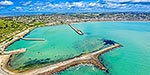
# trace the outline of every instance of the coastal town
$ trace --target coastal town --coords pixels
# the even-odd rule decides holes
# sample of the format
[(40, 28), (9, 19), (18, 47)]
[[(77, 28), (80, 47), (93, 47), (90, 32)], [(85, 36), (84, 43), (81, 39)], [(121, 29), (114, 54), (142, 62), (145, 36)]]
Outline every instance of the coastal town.
[(32, 15), (27, 15), (15, 16), (1, 17), (1, 19), (7, 19), (20, 22), (22, 23), (31, 25), (40, 23), (49, 24), (54, 24), (65, 23), (80, 22), (95, 21), (150, 21), (150, 13), (127, 13), (129, 12), (125, 13), (125, 12), (123, 13), (80, 13), (64, 14), (66, 13), (62, 14), (57, 14), (59, 13), (52, 14), (48, 14)]

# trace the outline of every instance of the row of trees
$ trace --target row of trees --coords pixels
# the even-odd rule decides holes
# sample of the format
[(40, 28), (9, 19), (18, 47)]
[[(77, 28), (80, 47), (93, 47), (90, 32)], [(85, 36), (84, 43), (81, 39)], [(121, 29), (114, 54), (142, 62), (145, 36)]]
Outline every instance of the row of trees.
[(27, 25), (20, 23), (15, 21), (7, 20), (0, 19), (0, 29), (13, 28), (22, 27), (26, 27)]

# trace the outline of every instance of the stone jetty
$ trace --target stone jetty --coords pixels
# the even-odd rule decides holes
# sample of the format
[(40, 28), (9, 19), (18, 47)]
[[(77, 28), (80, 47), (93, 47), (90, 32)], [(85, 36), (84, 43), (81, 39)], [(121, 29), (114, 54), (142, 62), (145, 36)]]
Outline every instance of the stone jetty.
[(20, 38), (24, 40), (36, 41), (46, 41), (44, 39), (38, 38)]
[(85, 34), (80, 30), (76, 28), (70, 24), (68, 24), (74, 31), (80, 35), (81, 35)]
[(97, 50), (97, 51), (86, 54), (82, 54), (79, 56), (77, 56), (73, 58), (66, 60), (53, 64), (52, 64), (48, 66), (32, 70), (19, 73), (15, 73), (10, 71), (6, 69), (4, 69), (5, 71), (11, 75), (50, 75), (64, 70), (70, 67), (81, 64), (92, 64), (96, 67), (102, 70), (107, 70), (107, 68), (102, 64), (101, 63), (98, 58), (98, 56), (115, 48), (121, 47), (121, 45), (119, 44), (115, 44), (111, 46), (100, 50)]

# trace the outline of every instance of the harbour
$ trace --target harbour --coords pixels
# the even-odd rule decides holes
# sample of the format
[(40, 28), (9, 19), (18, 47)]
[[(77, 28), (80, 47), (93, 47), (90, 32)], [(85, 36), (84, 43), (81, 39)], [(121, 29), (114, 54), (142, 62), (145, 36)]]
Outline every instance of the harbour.
[[(31, 58), (31, 60), (32, 60), (36, 59), (29, 53), (39, 56), (39, 57), (39, 59), (46, 58), (47, 56), (51, 57), (52, 60), (54, 55), (55, 57), (53, 58), (59, 58), (58, 56), (51, 54), (51, 52), (54, 52), (54, 54), (56, 50), (58, 53), (57, 55), (60, 55), (60, 57), (64, 56), (65, 57), (64, 55), (61, 56), (62, 53), (72, 53), (67, 55), (70, 56), (68, 57), (75, 56), (71, 54), (74, 54), (79, 50), (83, 51), (84, 50), (83, 48), (92, 50), (90, 52), (95, 52), (94, 48), (95, 49), (97, 49), (103, 47), (104, 42), (102, 45), (102, 46), (96, 43), (101, 44), (100, 38), (94, 38), (91, 36), (105, 38), (109, 39), (114, 40), (122, 44), (124, 47), (108, 52), (105, 53), (101, 55), (103, 58), (105, 66), (109, 71), (110, 74), (116, 75), (116, 73), (121, 74), (124, 72), (124, 74), (129, 74), (133, 75), (136, 73), (132, 73), (130, 70), (134, 68), (133, 66), (141, 67), (145, 71), (138, 71), (141, 69), (135, 69), (136, 72), (140, 74), (146, 74), (147, 70), (148, 72), (148, 67), (145, 67), (148, 65), (146, 65), (149, 61), (141, 63), (140, 62), (147, 58), (143, 57), (143, 53), (145, 57), (150, 55), (146, 54), (145, 53), (145, 50), (149, 49), (148, 45), (150, 44), (148, 42), (144, 45), (141, 44), (141, 42), (145, 42), (144, 37), (148, 37), (149, 31), (147, 25), (147, 23), (143, 22), (130, 22), (132, 23), (126, 22), (108, 22), (106, 26), (105, 22), (97, 22), (91, 23), (90, 21), (90, 25), (87, 21), (87, 23), (81, 23), (74, 25), (76, 26), (80, 29), (84, 31), (84, 35), (80, 37), (75, 34), (73, 34), (72, 33), (70, 29), (66, 26), (55, 26), (54, 25), (55, 29), (52, 28), (54, 27), (44, 27), (33, 30), (30, 34), (25, 36), (26, 37), (33, 37), (38, 36), (38, 38), (43, 38), (47, 40), (47, 41), (27, 41), (22, 39), (12, 44), (6, 49), (7, 51), (20, 48), (27, 48), (27, 52), (24, 53), (22, 57), (18, 56), (19, 59), (15, 59), (14, 61), (11, 61), (11, 65), (16, 66), (12, 64), (15, 63), (16, 63), (16, 61), (22, 61), (22, 63), (23, 63), (30, 60), (26, 60), (25, 56), (27, 56)], [(74, 74), (72, 75), (82, 73), (82, 71), (84, 71), (83, 67), (80, 66), (80, 69), (75, 71), (74, 71), (73, 67), (72, 69), (66, 69), (62, 71), (57, 71), (59, 72), (58, 75), (67, 75), (67, 73), (74, 72)], [(91, 73), (96, 75), (97, 74), (105, 74), (106, 72), (97, 70), (97, 68), (94, 69), (94, 73), (93, 71), (90, 71), (89, 66), (87, 73), (83, 73), (86, 74)], [(59, 32), (61, 36), (63, 35), (67, 37), (61, 39), (61, 38), (52, 41), (51, 39), (54, 38), (59, 37), (55, 35)], [(52, 46), (52, 48), (49, 46), (44, 46), (43, 50), (47, 52), (40, 52), (40, 49), (43, 48), (39, 46), (39, 42), (42, 47), (42, 45), (47, 45), (47, 42)], [(69, 42), (70, 38), (78, 39), (78, 40), (74, 42)], [(51, 34), (50, 36), (46, 36), (50, 34), (44, 33), (46, 32), (53, 32), (55, 31), (55, 34)], [(89, 30), (88, 27), (93, 28), (91, 27), (96, 27), (96, 29), (94, 30)], [(51, 72), (47, 72), (50, 70), (48, 70), (44, 72), (44, 74), (51, 74)], [(138, 26), (142, 28), (145, 28), (145, 30), (143, 30), (136, 28)], [(44, 36), (40, 36), (36, 34), (37, 32), (40, 34), (45, 34)], [(62, 50), (59, 51), (60, 47), (62, 44), (65, 49), (64, 49), (61, 47)], [(53, 44), (55, 44), (56, 41), (59, 46), (57, 50), (57, 46)], [(24, 45), (20, 46), (18, 45), (21, 43), (25, 43)], [(123, 71), (121, 69), (121, 68), (123, 68), (129, 72)], [(69, 48), (69, 50), (65, 50), (70, 46), (70, 44), (72, 48)], [(47, 31), (43, 32), (41, 32), (41, 30), (43, 31), (44, 28)], [(86, 44), (86, 47), (80, 47), (85, 44)], [(122, 30), (121, 23), (124, 28), (124, 30)], [(87, 44), (89, 40), (92, 44)], [(119, 66), (123, 64), (127, 66), (121, 67), (123, 66)], [(131, 26), (132, 28), (132, 30), (127, 27)], [(141, 39), (141, 41), (136, 41), (137, 39)], [(138, 59), (133, 57), (135, 56), (139, 57), (138, 58)], [(59, 31), (59, 28), (64, 30), (60, 31)], [(35, 46), (39, 48), (39, 50), (35, 48)], [(133, 35), (125, 34), (128, 33), (132, 34)], [(139, 36), (139, 34), (143, 35), (144, 36)], [(134, 44), (135, 40), (137, 44)], [(49, 49), (45, 47), (49, 47), (51, 49)], [(65, 60), (61, 60), (63, 61), (67, 60), (67, 57)], [(24, 61), (20, 59), (24, 59), (26, 61)], [(21, 62), (17, 62), (19, 64), (21, 64)], [(130, 62), (132, 64), (126, 64)], [(33, 49), (34, 53), (31, 52)], [(119, 71), (116, 72), (115, 70), (119, 70)], [(71, 37), (70, 34), (71, 34), (73, 35)], [(71, 49), (74, 48), (75, 48), (75, 50)], [(143, 58), (139, 58), (140, 56)], [(71, 39), (72, 41), (74, 40), (73, 39)], [(101, 28), (101, 30), (98, 29)], [(58, 32), (56, 32), (57, 29)], [(80, 40), (81, 44), (79, 42)], [(89, 52), (85, 52), (88, 53), (90, 53)], [(78, 56), (78, 55), (74, 55), (76, 56)], [(44, 56), (42, 57), (40, 57), (40, 56)], [(42, 75), (43, 72), (41, 72)], [(142, 24), (143, 26), (140, 25)], [(116, 27), (111, 27), (114, 26)], [(85, 28), (87, 29), (82, 29)], [(54, 36), (56, 37), (51, 37)], [(50, 40), (47, 39), (49, 38)], [(129, 40), (131, 41), (126, 41)], [(98, 46), (97, 48), (96, 45)], [(136, 40), (135, 38), (136, 36)]]

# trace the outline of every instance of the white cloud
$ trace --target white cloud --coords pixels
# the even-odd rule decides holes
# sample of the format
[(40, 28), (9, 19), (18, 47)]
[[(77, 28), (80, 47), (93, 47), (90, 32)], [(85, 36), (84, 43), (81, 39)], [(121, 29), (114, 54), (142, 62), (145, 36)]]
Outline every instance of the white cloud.
[(42, 7), (46, 7), (45, 8), (47, 7), (52, 8), (65, 8), (69, 9), (73, 7), (77, 7), (81, 8), (82, 7), (86, 7), (87, 3), (85, 2), (72, 2), (74, 3), (64, 2), (66, 3), (62, 3), (56, 4), (46, 3), (46, 5)]
[[(34, 10), (39, 10), (40, 9), (44, 10), (45, 8), (45, 10), (50, 9), (75, 9), (76, 8), (86, 10), (84, 9), (89, 9), (87, 10), (91, 9), (92, 10), (94, 8), (99, 9), (103, 7), (108, 8), (114, 8), (121, 7), (125, 4), (119, 4), (115, 3), (115, 4), (108, 2), (110, 3), (103, 4), (96, 2), (75, 2), (69, 3), (69, 2), (54, 4), (46, 2), (45, 5), (42, 3), (43, 5), (38, 6), (40, 5), (37, 3), (32, 6), (32, 8), (35, 8)], [(35, 7), (39, 7), (37, 8)]]
[(105, 0), (103, 1), (115, 2), (128, 2), (132, 0)]
[(72, 5), (75, 6), (80, 7), (84, 7), (85, 5), (85, 3), (81, 2), (73, 2)]
[(100, 0), (95, 1), (98, 2), (100, 2)]
[(121, 4), (108, 2), (108, 3), (104, 5), (106, 8), (121, 8), (126, 7), (127, 4)]
[(5, 7), (0, 6), (0, 9), (4, 9)]
[(88, 6), (94, 6), (98, 4), (96, 2), (92, 2), (88, 4), (90, 5)]
[(39, 6), (45, 5), (43, 4), (45, 3), (41, 2), (38, 1), (34, 3), (34, 5)]
[(13, 2), (11, 1), (4, 0), (6, 1), (0, 1), (0, 5), (13, 5)]
[(22, 10), (22, 7), (16, 7), (16, 10)]
[(132, 0), (132, 2), (150, 2), (150, 0)]
[(104, 1), (117, 2), (150, 2), (150, 0), (104, 0)]
[(22, 5), (26, 6), (30, 4), (31, 4), (32, 1), (29, 1), (22, 4)]
[[(103, 10), (108, 9), (106, 10), (110, 9), (117, 10), (117, 9), (126, 10), (132, 10), (132, 9), (136, 10), (143, 9), (145, 10), (150, 9), (150, 5), (134, 4), (130, 3), (132, 4), (128, 3), (130, 4), (126, 3), (123, 3), (111, 2), (107, 0), (105, 3), (93, 2), (82, 2), (84, 1), (78, 2), (70, 2), (72, 3), (68, 2), (60, 3), (55, 4), (48, 2), (37, 2), (31, 5), (31, 4), (28, 6), (20, 8), (22, 7), (15, 8), (19, 10), (23, 10), (26, 9), (24, 10), (35, 11), (48, 11), (53, 10), (51, 11), (60, 10), (89, 10), (87, 11), (92, 10)], [(128, 0), (124, 0), (121, 2), (130, 1)], [(120, 1), (118, 0), (111, 0), (114, 1)], [(135, 3), (135, 0), (134, 1)], [(28, 7), (30, 8), (27, 8)]]

